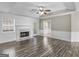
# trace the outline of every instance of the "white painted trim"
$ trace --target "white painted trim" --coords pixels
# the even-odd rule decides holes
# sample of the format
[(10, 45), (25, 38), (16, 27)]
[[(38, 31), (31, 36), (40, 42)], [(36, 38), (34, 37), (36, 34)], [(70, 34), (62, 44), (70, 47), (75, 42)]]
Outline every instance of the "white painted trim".
[(70, 11), (72, 12), (67, 12), (54, 15), (50, 15), (49, 17), (49, 15), (45, 16), (41, 16), (42, 19), (47, 19), (53, 17), (61, 16), (70, 14), (77, 13), (79, 12), (79, 11)]
[(53, 15), (48, 16), (50, 15), (41, 17), (43, 20), (43, 18), (46, 19), (52, 17), (54, 17), (66, 15), (71, 14), (76, 12), (75, 11), (63, 13), (59, 14)]
[(33, 36), (36, 36), (41, 34), (33, 34)]
[(16, 41), (17, 40), (8, 40), (6, 41), (1, 41), (0, 44), (3, 44), (4, 43)]

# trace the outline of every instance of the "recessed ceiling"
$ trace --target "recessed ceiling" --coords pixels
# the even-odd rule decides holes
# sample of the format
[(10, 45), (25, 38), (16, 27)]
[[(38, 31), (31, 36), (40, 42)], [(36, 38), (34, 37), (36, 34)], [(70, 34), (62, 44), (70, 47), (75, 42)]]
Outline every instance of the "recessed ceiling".
[(75, 6), (74, 2), (0, 2), (0, 12), (6, 12), (18, 15), (28, 16), (33, 17), (38, 17), (38, 16), (35, 11), (33, 13), (32, 9), (37, 9), (39, 5), (40, 6), (44, 6), (46, 8), (51, 10), (51, 12), (54, 12), (68, 9), (75, 10)]

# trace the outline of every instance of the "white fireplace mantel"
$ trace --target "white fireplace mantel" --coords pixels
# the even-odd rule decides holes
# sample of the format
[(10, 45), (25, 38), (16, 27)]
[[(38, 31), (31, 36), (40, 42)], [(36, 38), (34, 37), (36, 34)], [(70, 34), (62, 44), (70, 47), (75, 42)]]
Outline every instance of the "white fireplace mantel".
[[(15, 41), (20, 41), (30, 39), (28, 38), (33, 38), (33, 31), (31, 27), (27, 26), (18, 26), (16, 30), (16, 36), (17, 40)], [(27, 32), (25, 31), (29, 31), (29, 36), (25, 37), (22, 37), (21, 39), (20, 34), (20, 32)]]

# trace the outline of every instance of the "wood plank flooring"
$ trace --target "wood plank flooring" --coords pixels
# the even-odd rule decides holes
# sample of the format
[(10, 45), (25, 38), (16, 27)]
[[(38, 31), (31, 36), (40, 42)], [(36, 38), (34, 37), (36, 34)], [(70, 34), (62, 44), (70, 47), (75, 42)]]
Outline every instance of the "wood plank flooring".
[(6, 54), (10, 56), (8, 57), (76, 57), (77, 56), (78, 58), (79, 54), (79, 43), (72, 43), (65, 41), (60, 40), (51, 38), (41, 36), (37, 36), (32, 39), (30, 39), (23, 41), (19, 42), (11, 43), (0, 44), (0, 54)]

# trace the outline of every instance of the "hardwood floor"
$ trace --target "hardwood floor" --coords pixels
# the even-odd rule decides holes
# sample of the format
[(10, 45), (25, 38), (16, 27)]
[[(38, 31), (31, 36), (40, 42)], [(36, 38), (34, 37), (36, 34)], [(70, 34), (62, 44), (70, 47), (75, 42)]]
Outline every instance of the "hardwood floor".
[(38, 36), (37, 36), (32, 39), (27, 40), (19, 42), (11, 43), (13, 42), (10, 43), (0, 44), (0, 54), (6, 54), (10, 56), (8, 57), (74, 57), (79, 56), (79, 43), (72, 43), (60, 40), (46, 37)]

